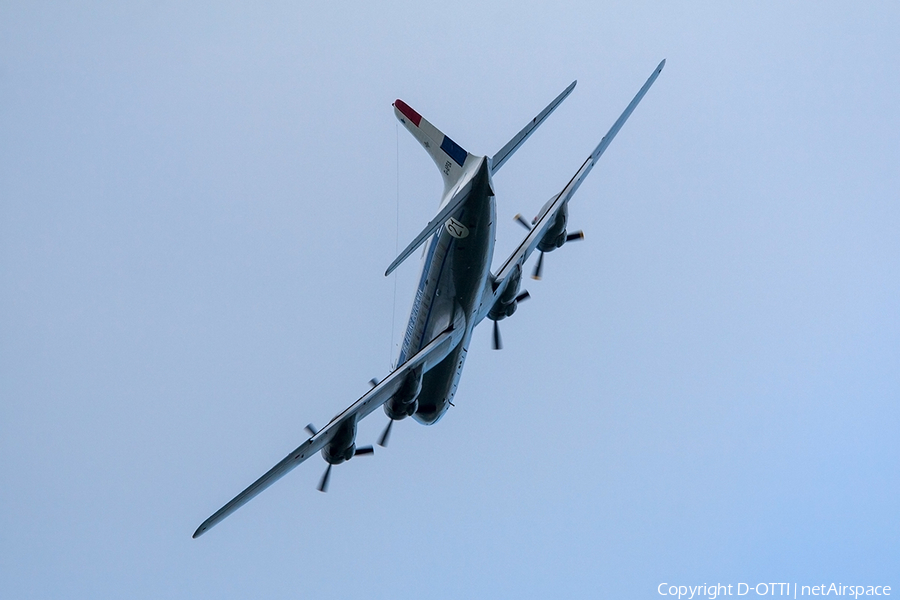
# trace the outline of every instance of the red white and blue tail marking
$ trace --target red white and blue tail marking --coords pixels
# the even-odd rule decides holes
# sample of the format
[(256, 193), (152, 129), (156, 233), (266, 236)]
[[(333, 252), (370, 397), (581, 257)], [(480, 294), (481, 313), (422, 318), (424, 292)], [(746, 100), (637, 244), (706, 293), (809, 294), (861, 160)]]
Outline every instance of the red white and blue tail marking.
[(441, 172), (445, 185), (445, 189), (449, 189), (462, 175), (464, 166), (469, 157), (468, 152), (443, 133), (402, 100), (398, 99), (394, 102), (395, 115), (422, 145), (430, 155)]

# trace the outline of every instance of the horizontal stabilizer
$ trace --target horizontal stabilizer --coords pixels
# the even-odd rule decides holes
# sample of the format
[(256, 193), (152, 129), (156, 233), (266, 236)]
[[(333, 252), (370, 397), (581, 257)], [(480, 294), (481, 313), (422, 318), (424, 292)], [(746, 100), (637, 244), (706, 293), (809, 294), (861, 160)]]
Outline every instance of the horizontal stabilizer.
[[(395, 259), (386, 270), (385, 276), (389, 275), (413, 252), (426, 240), (443, 226), (448, 219), (458, 210), (468, 197), (472, 183), (472, 179), (468, 179), (470, 180), (459, 190), (455, 194), (444, 206), (440, 211), (399, 255)], [(478, 160), (485, 160), (482, 156)]]
[(491, 174), (493, 175), (531, 135), (537, 128), (557, 107), (573, 90), (578, 81), (574, 81), (542, 111), (502, 148), (491, 158)]

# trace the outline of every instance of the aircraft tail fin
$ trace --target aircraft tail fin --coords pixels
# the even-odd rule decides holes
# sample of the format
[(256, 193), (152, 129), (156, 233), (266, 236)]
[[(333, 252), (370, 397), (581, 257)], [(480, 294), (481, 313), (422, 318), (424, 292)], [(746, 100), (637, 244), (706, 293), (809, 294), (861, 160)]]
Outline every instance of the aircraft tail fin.
[(575, 80), (542, 111), (502, 148), (491, 158), (491, 174), (493, 175), (529, 137), (572, 91), (577, 83)]
[(457, 182), (463, 174), (465, 162), (472, 158), (476, 158), (443, 133), (403, 101), (398, 98), (394, 103), (395, 116), (405, 126), (427, 151), (439, 169), (444, 181), (445, 191)]

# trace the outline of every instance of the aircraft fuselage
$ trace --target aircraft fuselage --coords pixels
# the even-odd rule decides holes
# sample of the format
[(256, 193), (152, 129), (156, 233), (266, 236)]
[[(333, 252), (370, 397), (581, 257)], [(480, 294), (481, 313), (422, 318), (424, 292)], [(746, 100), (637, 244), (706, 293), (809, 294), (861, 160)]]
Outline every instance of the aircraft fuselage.
[[(419, 281), (397, 364), (401, 364), (448, 328), (462, 314), (465, 318), (465, 331), (459, 344), (452, 348), (446, 356), (423, 373), (422, 388), (418, 398), (418, 408), (412, 417), (424, 424), (432, 424), (438, 421), (448, 408), (455, 394), (466, 356), (482, 294), (489, 274), (495, 238), (495, 204), (486, 157), (473, 170), (473, 175), (460, 193), (468, 194), (460, 211), (435, 233), (425, 247)], [(448, 194), (441, 205), (452, 200), (452, 195)]]

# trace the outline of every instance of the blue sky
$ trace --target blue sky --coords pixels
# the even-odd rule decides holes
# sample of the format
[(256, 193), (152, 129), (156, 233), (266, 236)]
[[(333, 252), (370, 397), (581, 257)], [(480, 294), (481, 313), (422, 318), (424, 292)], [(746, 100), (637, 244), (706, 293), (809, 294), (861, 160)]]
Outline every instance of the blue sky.
[[(0, 580), (9, 598), (264, 598), (657, 597), (657, 585), (778, 581), (899, 586), (897, 436), (900, 419), (900, 228), (898, 10), (893, 3), (762, 3), (734, 8), (715, 3), (349, 3), (64, 5), (7, 2), (0, 5), (0, 391)], [(314, 490), (325, 462), (309, 461), (199, 540), (189, 537), (199, 523), (300, 443), (306, 422), (324, 423), (388, 371), (412, 297), (416, 260), (384, 279), (386, 265), (435, 213), (442, 183), (429, 158), (395, 121), (390, 102), (401, 97), (470, 152), (491, 155), (575, 78), (573, 94), (498, 174), (499, 261), (522, 235), (512, 216), (533, 213), (565, 184), (662, 57), (668, 66), (571, 203), (570, 221), (587, 239), (547, 256), (544, 281), (526, 283), (533, 298), (502, 326), (505, 350), (493, 353), (487, 325), (476, 332), (454, 408), (434, 428), (398, 422), (388, 449), (335, 469), (328, 495)], [(374, 442), (386, 421), (376, 413), (360, 426), (360, 443)]]

